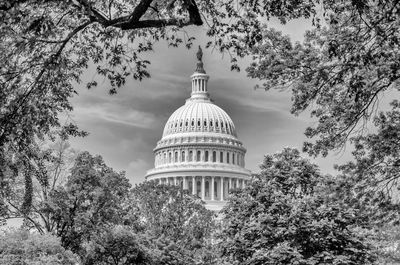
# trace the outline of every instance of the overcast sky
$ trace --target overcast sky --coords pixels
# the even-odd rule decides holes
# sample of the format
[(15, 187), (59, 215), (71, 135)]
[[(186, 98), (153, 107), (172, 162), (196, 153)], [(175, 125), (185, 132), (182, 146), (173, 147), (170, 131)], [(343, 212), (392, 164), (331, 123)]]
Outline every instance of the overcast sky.
[[(175, 110), (184, 104), (186, 98), (190, 97), (191, 86), (190, 77), (196, 66), (196, 53), (198, 45), (206, 46), (205, 28), (191, 27), (186, 29), (197, 37), (194, 47), (189, 50), (183, 47), (177, 48), (169, 48), (162, 42), (155, 46), (155, 51), (142, 56), (151, 61), (150, 72), (152, 77), (141, 82), (130, 80), (113, 96), (108, 95), (106, 82), (93, 89), (78, 88), (79, 94), (73, 100), (74, 109), (73, 118), (81, 128), (89, 132), (90, 136), (71, 140), (72, 147), (82, 151), (86, 150), (92, 153), (102, 155), (107, 165), (118, 171), (124, 170), (133, 184), (143, 181), (146, 170), (153, 167), (154, 159), (152, 150), (160, 139), (167, 119)], [(248, 79), (244, 70), (249, 61), (248, 59), (241, 62), (242, 69), (240, 73), (230, 71), (229, 58), (215, 51), (203, 49), (204, 68), (210, 76), (208, 90), (214, 102), (228, 113), (235, 124), (239, 138), (247, 150), (245, 167), (256, 173), (265, 154), (274, 153), (287, 146), (300, 148), (305, 138), (303, 130), (313, 122), (307, 112), (297, 117), (290, 114), (291, 96), (289, 92), (253, 90), (257, 80)], [(268, 25), (277, 27), (297, 41), (301, 40), (306, 29), (310, 26), (308, 21), (298, 20), (283, 26), (273, 21)], [(333, 173), (333, 165), (348, 158), (348, 154), (342, 154), (315, 161), (320, 165), (322, 172)], [(86, 75), (89, 80), (94, 69), (89, 69)]]

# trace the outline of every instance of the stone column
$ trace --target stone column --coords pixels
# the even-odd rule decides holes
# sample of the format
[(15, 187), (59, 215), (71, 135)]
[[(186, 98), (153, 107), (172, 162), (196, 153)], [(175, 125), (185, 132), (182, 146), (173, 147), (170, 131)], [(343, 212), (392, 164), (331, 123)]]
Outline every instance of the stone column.
[(195, 195), (196, 195), (197, 192), (196, 187), (196, 178), (194, 175), (192, 178), (192, 194)]
[(215, 200), (214, 191), (215, 187), (214, 186), (214, 180), (215, 182), (214, 177), (213, 175), (211, 178), (211, 200), (213, 201)]
[(201, 176), (201, 198), (204, 202), (205, 198), (205, 176)]
[(232, 178), (229, 178), (229, 190), (233, 189), (232, 188)]
[(236, 187), (239, 188), (239, 179), (236, 179)]
[(242, 184), (243, 188), (246, 188), (246, 181), (244, 180), (242, 180)]
[(174, 185), (177, 186), (178, 186), (178, 177), (173, 177), (174, 181)]
[(220, 201), (223, 201), (224, 199), (224, 177), (221, 176), (220, 179)]
[(182, 179), (183, 177), (183, 188), (184, 190), (188, 190), (188, 181), (187, 176), (183, 176)]

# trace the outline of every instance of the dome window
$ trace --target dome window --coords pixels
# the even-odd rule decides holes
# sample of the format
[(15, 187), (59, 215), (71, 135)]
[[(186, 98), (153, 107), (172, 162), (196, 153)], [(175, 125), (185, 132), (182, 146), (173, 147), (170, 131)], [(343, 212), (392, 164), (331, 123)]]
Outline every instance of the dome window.
[(227, 158), (226, 161), (229, 165), (230, 162), (230, 156), (228, 155), (230, 155), (228, 151), (226, 158)]
[(186, 121), (185, 124), (185, 126), (188, 126), (188, 121)]
[(235, 164), (235, 155), (236, 154), (232, 153), (232, 164)]
[(188, 157), (189, 162), (193, 161), (193, 151), (189, 151), (189, 159)]
[(212, 162), (216, 162), (216, 156), (217, 158), (216, 152), (217, 151), (213, 151)]
[(175, 152), (174, 157), (174, 162), (177, 163), (178, 161), (178, 152)]
[(199, 162), (200, 162), (201, 152), (199, 151), (197, 151), (196, 161)]
[(192, 126), (194, 126), (194, 120), (192, 120), (191, 125)]
[(209, 152), (207, 151), (205, 151), (205, 162), (208, 162), (209, 158)]
[(199, 127), (200, 127), (200, 123), (201, 124), (199, 119), (197, 125)]
[(213, 125), (213, 121), (211, 119), (210, 124), (211, 128)]
[(220, 163), (223, 163), (223, 152), (220, 152)]
[(182, 151), (181, 157), (181, 161), (184, 162), (185, 162), (185, 151)]
[(216, 127), (219, 127), (219, 124), (217, 120), (216, 123)]
[(205, 119), (204, 121), (204, 125), (206, 128), (207, 124), (207, 121)]

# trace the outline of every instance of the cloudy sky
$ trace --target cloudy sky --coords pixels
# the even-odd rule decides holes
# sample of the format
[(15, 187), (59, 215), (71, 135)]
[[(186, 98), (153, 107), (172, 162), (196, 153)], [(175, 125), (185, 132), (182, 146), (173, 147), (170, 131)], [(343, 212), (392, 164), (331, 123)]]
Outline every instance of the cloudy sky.
[[(191, 90), (190, 77), (196, 66), (196, 53), (198, 45), (206, 46), (205, 28), (197, 27), (187, 28), (197, 39), (193, 49), (179, 48), (169, 48), (162, 42), (155, 46), (155, 51), (142, 56), (151, 61), (150, 72), (152, 77), (141, 82), (130, 80), (113, 96), (108, 95), (106, 82), (89, 91), (83, 87), (78, 89), (79, 95), (73, 99), (74, 111), (72, 116), (79, 126), (91, 134), (86, 137), (71, 140), (72, 147), (82, 151), (86, 150), (94, 154), (100, 154), (108, 165), (119, 171), (124, 170), (133, 184), (143, 181), (146, 170), (152, 168), (154, 161), (152, 150), (161, 137), (165, 123), (174, 110), (183, 105)], [(264, 155), (276, 152), (287, 146), (300, 148), (305, 138), (303, 133), (305, 128), (313, 123), (307, 112), (297, 117), (290, 114), (291, 96), (289, 92), (253, 90), (257, 80), (248, 79), (244, 70), (249, 61), (245, 59), (241, 63), (242, 69), (240, 73), (230, 71), (229, 57), (216, 51), (202, 49), (204, 53), (203, 58), (205, 69), (210, 76), (208, 88), (212, 99), (230, 115), (235, 124), (239, 138), (247, 149), (246, 160), (246, 167), (256, 173)], [(283, 26), (273, 20), (269, 25), (280, 29), (295, 40), (300, 41), (306, 29), (310, 26), (308, 21), (298, 20)], [(348, 154), (339, 154), (316, 160), (323, 172), (332, 173), (334, 164), (349, 158)], [(94, 69), (89, 69), (86, 78), (91, 78)]]

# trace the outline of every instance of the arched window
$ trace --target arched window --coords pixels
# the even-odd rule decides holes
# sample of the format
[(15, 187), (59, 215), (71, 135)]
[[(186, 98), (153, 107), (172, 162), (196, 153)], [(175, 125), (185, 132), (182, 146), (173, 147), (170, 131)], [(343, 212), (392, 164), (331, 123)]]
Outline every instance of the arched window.
[(184, 162), (185, 162), (185, 151), (182, 151), (181, 156), (181, 161)]
[(217, 154), (216, 156), (216, 151), (213, 151), (213, 156), (212, 161), (215, 162), (216, 162)]
[(226, 157), (227, 158), (226, 161), (229, 165), (230, 162), (230, 157), (229, 159), (230, 154), (228, 151)]
[(194, 120), (192, 120), (191, 125), (192, 126), (194, 126)]
[(216, 123), (216, 127), (219, 127), (219, 124), (217, 119)]
[(163, 163), (165, 164), (167, 161), (166, 153), (164, 151), (164, 156)]
[(176, 151), (174, 155), (174, 162), (177, 163), (178, 161), (178, 152)]
[(210, 124), (211, 128), (213, 125), (213, 121), (211, 119)]
[(193, 161), (193, 152), (191, 149), (189, 152), (189, 159), (188, 157), (189, 161), (189, 162)]
[(232, 164), (235, 164), (235, 155), (236, 154), (232, 153)]
[(200, 127), (200, 123), (201, 124), (199, 119), (197, 125), (199, 127)]
[(204, 121), (204, 125), (206, 128), (207, 124), (207, 121), (205, 119)]
[(197, 151), (196, 161), (199, 162), (200, 162), (201, 154), (201, 152), (199, 151)]
[(205, 151), (205, 162), (208, 162), (208, 157), (209, 159), (208, 155), (209, 157), (209, 152), (207, 151)]
[(188, 121), (186, 121), (185, 124), (185, 126), (188, 126)]
[(220, 155), (220, 163), (223, 163), (223, 153), (221, 150)]
[(172, 161), (172, 154), (173, 153), (169, 152), (168, 162), (171, 163)]

